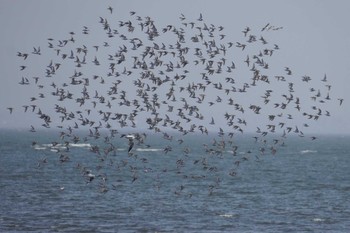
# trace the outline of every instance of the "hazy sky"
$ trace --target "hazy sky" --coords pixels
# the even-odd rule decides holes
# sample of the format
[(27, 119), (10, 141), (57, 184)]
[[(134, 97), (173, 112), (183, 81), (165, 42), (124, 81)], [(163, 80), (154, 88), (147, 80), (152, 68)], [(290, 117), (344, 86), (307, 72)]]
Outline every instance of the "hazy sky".
[[(276, 32), (269, 38), (280, 46), (280, 50), (271, 62), (270, 72), (281, 73), (287, 65), (291, 68), (296, 79), (301, 79), (303, 75), (308, 75), (314, 80), (321, 80), (327, 73), (328, 84), (332, 85), (332, 99), (325, 108), (331, 113), (331, 117), (323, 117), (317, 122), (312, 123), (308, 131), (322, 133), (350, 133), (350, 127), (350, 57), (350, 26), (350, 2), (346, 0), (329, 1), (321, 0), (294, 0), (287, 1), (271, 0), (263, 1), (257, 0), (245, 1), (215, 1), (207, 0), (189, 1), (185, 0), (171, 1), (158, 0), (150, 1), (69, 1), (65, 0), (55, 1), (32, 1), (0, 0), (1, 51), (0, 56), (1, 65), (0, 74), (1, 81), (0, 90), (0, 128), (28, 128), (34, 124), (36, 116), (23, 113), (22, 105), (28, 104), (30, 96), (37, 96), (37, 89), (25, 88), (18, 83), (23, 75), (20, 70), (22, 60), (17, 57), (17, 52), (32, 52), (34, 47), (40, 46), (42, 51), (47, 50), (47, 38), (53, 38), (57, 40), (68, 37), (70, 31), (76, 32), (76, 43), (88, 44), (95, 41), (99, 43), (105, 40), (105, 35), (93, 32), (100, 28), (99, 17), (110, 16), (107, 7), (113, 6), (113, 17), (117, 20), (126, 20), (130, 17), (129, 12), (134, 11), (142, 17), (149, 16), (159, 25), (159, 30), (169, 24), (180, 24), (179, 16), (182, 14), (195, 21), (202, 12), (205, 22), (223, 26), (227, 38), (232, 36), (232, 41), (240, 41), (243, 37), (242, 31), (247, 25), (256, 31), (268, 23), (277, 26), (282, 26), (283, 30)], [(36, 67), (42, 69), (53, 57), (42, 55), (47, 62), (40, 61), (31, 63), (31, 68), (35, 74)], [(294, 87), (299, 90), (298, 96), (310, 103), (310, 94), (307, 88), (302, 87)], [(246, 116), (250, 122), (254, 121), (254, 127), (258, 125), (259, 116), (252, 114)], [(248, 105), (256, 96), (247, 94), (240, 101)], [(89, 27), (92, 33), (86, 39), (81, 33), (83, 26)], [(344, 98), (344, 103), (340, 107), (337, 98)], [(8, 107), (14, 107), (14, 113), (9, 115)], [(203, 113), (207, 115), (211, 112), (204, 109)], [(246, 55), (240, 55), (244, 61)], [(271, 85), (271, 89), (279, 88)], [(55, 104), (51, 102), (43, 105)]]

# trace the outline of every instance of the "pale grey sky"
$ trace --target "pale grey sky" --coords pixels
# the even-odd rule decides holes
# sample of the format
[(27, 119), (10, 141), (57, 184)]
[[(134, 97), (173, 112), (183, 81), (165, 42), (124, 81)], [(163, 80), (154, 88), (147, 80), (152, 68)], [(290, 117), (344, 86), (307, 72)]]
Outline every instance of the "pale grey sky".
[[(69, 37), (69, 32), (74, 31), (77, 46), (83, 44), (91, 47), (95, 42), (100, 44), (106, 40), (106, 35), (101, 32), (101, 26), (98, 22), (100, 16), (114, 18), (115, 22), (109, 22), (117, 25), (119, 20), (127, 20), (130, 16), (129, 12), (134, 11), (142, 17), (149, 16), (155, 21), (159, 31), (168, 24), (181, 25), (179, 17), (183, 13), (189, 20), (196, 21), (201, 12), (205, 22), (218, 26), (222, 25), (227, 39), (235, 42), (244, 39), (242, 30), (248, 26), (257, 32), (266, 24), (283, 27), (283, 30), (277, 31), (269, 36), (270, 40), (279, 45), (280, 51), (270, 59), (270, 75), (284, 74), (284, 68), (288, 66), (293, 70), (293, 78), (300, 80), (302, 76), (307, 75), (311, 77), (316, 88), (323, 88), (321, 80), (327, 73), (328, 84), (332, 85), (331, 92), (331, 100), (321, 107), (331, 113), (331, 117), (322, 117), (319, 121), (311, 122), (309, 128), (304, 132), (321, 133), (350, 133), (350, 94), (348, 90), (350, 86), (350, 28), (348, 24), (350, 20), (350, 2), (345, 0), (331, 1), (314, 0), (304, 1), (300, 0), (286, 1), (273, 0), (261, 1), (257, 0), (243, 1), (212, 1), (208, 0), (188, 1), (183, 0), (177, 1), (88, 1), (84, 0), (78, 1), (32, 1), (0, 0), (1, 51), (0, 56), (1, 65), (0, 74), (1, 83), (0, 90), (0, 128), (27, 128), (38, 123), (36, 115), (24, 113), (22, 105), (30, 103), (29, 98), (38, 95), (38, 88), (24, 87), (18, 84), (25, 73), (19, 69), (23, 61), (17, 56), (17, 52), (26, 52), (31, 54), (33, 47), (40, 46), (43, 53), (42, 57), (36, 61), (32, 60), (26, 69), (31, 69), (32, 74), (40, 74), (43, 69), (53, 58), (46, 54), (48, 42), (47, 38), (53, 38), (57, 41)], [(261, 92), (247, 93), (238, 97), (240, 102), (248, 106), (253, 103), (267, 88), (278, 91), (279, 85), (264, 86)], [(305, 82), (296, 82), (297, 95), (301, 100), (305, 99), (305, 105), (312, 105), (309, 92)], [(247, 113), (244, 117), (251, 126), (250, 130), (254, 130), (258, 126), (266, 122), (261, 116)], [(83, 26), (87, 26), (91, 33), (85, 37), (81, 33)], [(56, 103), (48, 101), (42, 103), (43, 109)], [(208, 116), (212, 114), (211, 110), (203, 108), (203, 115)], [(246, 56), (244, 52), (236, 56), (242, 62)], [(302, 124), (301, 118), (296, 117), (294, 125)], [(64, 75), (70, 76), (74, 70), (72, 66)], [(109, 15), (108, 6), (113, 6), (113, 16)], [(86, 74), (91, 78), (95, 71), (87, 70)], [(340, 107), (337, 98), (344, 98), (344, 103)], [(13, 113), (9, 114), (8, 107), (14, 107)], [(218, 113), (223, 114), (227, 109), (220, 109)], [(217, 123), (224, 128), (225, 124)]]

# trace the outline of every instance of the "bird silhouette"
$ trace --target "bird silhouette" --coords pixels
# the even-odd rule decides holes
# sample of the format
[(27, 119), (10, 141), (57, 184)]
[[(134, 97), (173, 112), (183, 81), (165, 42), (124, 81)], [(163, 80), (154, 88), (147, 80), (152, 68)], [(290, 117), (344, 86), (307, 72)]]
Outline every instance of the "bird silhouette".
[[(106, 15), (97, 17), (96, 24), (100, 24), (99, 40), (91, 41), (89, 34), (95, 33), (95, 27), (82, 26), (81, 32), (69, 32), (66, 38), (48, 38), (49, 46), (34, 46), (31, 52), (19, 52), (21, 78), (18, 84), (30, 91), (36, 90), (22, 106), (26, 114), (33, 114), (41, 123), (30, 125), (30, 132), (35, 133), (37, 127), (53, 131), (59, 129), (58, 137), (67, 151), (60, 151), (59, 160), (61, 164), (69, 161), (70, 147), (89, 143), (89, 151), (95, 155), (98, 162), (95, 174), (79, 163), (79, 168), (88, 184), (100, 179), (98, 190), (103, 193), (108, 191), (106, 170), (111, 168), (128, 172), (132, 178), (131, 184), (136, 185), (144, 173), (168, 174), (172, 172), (188, 177), (197, 177), (185, 172), (185, 166), (190, 170), (203, 172), (199, 179), (216, 179), (215, 184), (208, 189), (211, 196), (222, 181), (218, 174), (223, 170), (228, 176), (236, 176), (239, 168), (253, 155), (255, 159), (267, 154), (277, 155), (279, 147), (285, 146), (285, 138), (289, 135), (305, 136), (308, 128), (320, 118), (332, 116), (326, 107), (333, 102), (329, 80), (326, 76), (320, 80), (329, 86), (312, 84), (318, 81), (309, 74), (297, 79), (287, 63), (281, 68), (276, 66), (272, 57), (284, 50), (273, 40), (275, 33), (284, 28), (268, 23), (256, 32), (251, 26), (245, 26), (239, 38), (231, 38), (230, 34), (225, 32), (226, 26), (214, 24), (205, 20), (201, 12), (196, 19), (180, 14), (178, 23), (161, 25), (149, 16), (143, 16), (134, 11), (130, 11), (127, 18), (119, 18), (109, 5)], [(189, 155), (193, 152), (186, 135), (208, 139), (214, 135), (213, 143), (203, 143), (204, 155), (200, 158)], [(247, 151), (233, 139), (257, 128), (252, 138), (253, 146)], [(161, 153), (169, 159), (169, 163), (163, 167), (156, 167), (156, 158), (143, 156), (142, 150)], [(38, 64), (32, 58), (43, 54), (48, 57), (37, 73), (28, 68)], [(227, 152), (231, 154), (225, 163), (233, 165), (228, 168), (217, 164)], [(146, 144), (147, 134), (155, 138), (159, 149)], [(123, 157), (117, 148), (125, 146), (124, 139), (128, 139), (127, 156)], [(186, 191), (186, 186), (179, 186), (175, 192), (180, 195)], [(9, 112), (15, 114), (13, 107), (8, 107)], [(306, 122), (299, 123), (296, 118), (302, 118)], [(316, 136), (310, 136), (310, 141), (317, 140)], [(343, 99), (338, 97), (339, 104), (343, 104)], [(155, 165), (145, 169), (145, 164)], [(303, 92), (304, 87), (311, 91)]]

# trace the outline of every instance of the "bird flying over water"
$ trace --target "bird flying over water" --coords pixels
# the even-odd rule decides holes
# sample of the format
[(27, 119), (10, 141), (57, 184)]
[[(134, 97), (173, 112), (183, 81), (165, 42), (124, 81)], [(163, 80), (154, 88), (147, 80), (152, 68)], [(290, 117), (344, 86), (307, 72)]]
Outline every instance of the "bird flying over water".
[[(309, 74), (298, 79), (288, 64), (281, 68), (273, 63), (274, 54), (284, 51), (272, 38), (283, 28), (269, 23), (257, 31), (251, 25), (238, 29), (241, 37), (233, 38), (225, 30), (228, 26), (216, 25), (207, 21), (202, 13), (191, 18), (180, 13), (177, 23), (158, 22), (150, 16), (143, 16), (132, 10), (125, 19), (113, 13), (113, 6), (108, 6), (106, 15), (97, 17), (96, 22), (100, 31), (95, 31), (94, 27), (83, 26), (81, 31), (68, 33), (67, 38), (49, 38), (49, 46), (35, 46), (28, 51), (17, 53), (21, 75), (18, 83), (32, 94), (23, 105), (25, 114), (33, 114), (41, 123), (37, 125), (32, 123), (29, 131), (35, 134), (37, 128), (59, 129), (59, 137), (68, 153), (71, 145), (87, 144), (90, 152), (97, 157), (98, 165), (94, 174), (79, 163), (79, 168), (88, 183), (100, 179), (100, 190), (107, 191), (105, 170), (112, 168), (129, 172), (135, 186), (142, 177), (142, 170), (148, 173), (167, 174), (175, 167), (177, 176), (185, 172), (183, 167), (192, 165), (189, 170), (205, 173), (199, 178), (217, 180), (209, 189), (211, 194), (220, 182), (219, 172), (225, 168), (209, 163), (214, 159), (220, 160), (229, 152), (226, 164), (232, 165), (225, 173), (231, 176), (237, 175), (237, 169), (247, 162), (250, 154), (256, 158), (269, 154), (276, 155), (288, 135), (305, 136), (307, 128), (319, 119), (330, 115), (326, 105), (333, 102), (330, 85), (323, 89), (311, 82), (315, 80)], [(192, 155), (187, 134), (213, 142), (203, 143), (203, 155), (200, 159)], [(161, 153), (170, 160), (165, 168), (154, 167), (145, 168), (145, 164), (154, 164), (155, 158), (138, 152), (142, 149), (155, 154)], [(251, 128), (257, 128), (252, 141), (254, 146), (248, 150), (237, 143), (235, 139), (243, 135)], [(148, 134), (165, 144), (158, 148), (154, 148), (145, 142)], [(119, 142), (123, 143), (128, 138), (128, 153), (126, 157), (117, 150)], [(36, 54), (48, 58), (40, 68), (33, 59)], [(91, 33), (99, 33), (100, 40), (91, 41)], [(331, 79), (325, 76), (320, 81), (329, 83)], [(29, 68), (35, 65), (40, 72), (33, 71)], [(310, 90), (306, 94), (301, 91), (304, 86)], [(303, 118), (305, 122), (296, 122), (294, 118)], [(186, 189), (182, 186), (176, 193), (181, 193)], [(66, 161), (65, 153), (58, 159)], [(194, 177), (191, 172), (182, 177)], [(338, 97), (339, 105), (343, 104), (343, 99)], [(9, 112), (15, 114), (12, 107), (8, 107)], [(311, 135), (310, 140), (318, 139)], [(123, 132), (137, 132), (129, 134)]]
[(128, 153), (130, 153), (130, 152), (134, 145), (134, 142), (135, 136), (131, 134), (127, 134), (126, 136), (126, 134), (122, 134), (121, 137), (124, 137), (128, 139), (129, 143)]

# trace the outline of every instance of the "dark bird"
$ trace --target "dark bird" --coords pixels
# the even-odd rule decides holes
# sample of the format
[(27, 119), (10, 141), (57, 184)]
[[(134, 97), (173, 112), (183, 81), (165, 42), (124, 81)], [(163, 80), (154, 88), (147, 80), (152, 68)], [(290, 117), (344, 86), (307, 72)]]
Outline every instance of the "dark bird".
[(30, 133), (31, 132), (36, 132), (35, 128), (33, 128), (35, 127), (31, 125)]
[(34, 46), (33, 48), (34, 52), (33, 50), (32, 54), (41, 55), (40, 48), (40, 47), (35, 48)]
[(135, 135), (131, 134), (127, 134), (126, 136), (126, 134), (122, 134), (121, 137), (124, 137), (128, 139), (129, 143), (129, 145), (128, 152), (129, 154), (132, 149), (134, 145), (134, 143)]
[[(286, 64), (279, 68), (282, 74), (272, 75), (277, 64), (274, 57), (279, 47), (274, 40), (274, 31), (282, 29), (269, 23), (262, 27), (245, 27), (236, 40), (230, 39), (223, 26), (218, 26), (205, 20), (202, 14), (187, 19), (182, 13), (177, 21), (158, 28), (159, 23), (151, 17), (138, 15), (132, 10), (125, 16), (113, 14), (113, 7), (105, 7), (105, 14), (97, 18), (98, 27), (94, 25), (82, 26), (79, 36), (72, 32), (62, 38), (45, 40), (45, 46), (35, 46), (30, 53), (16, 52), (20, 60), (21, 77), (18, 82), (20, 92), (27, 96), (27, 102), (23, 103), (24, 113), (35, 117), (38, 123), (30, 126), (30, 133), (42, 129), (54, 131), (58, 129), (58, 140), (49, 147), (58, 154), (57, 159), (62, 164), (73, 160), (71, 147), (87, 148), (97, 158), (89, 161), (89, 166), (94, 166), (94, 174), (79, 161), (77, 167), (88, 184), (95, 185), (102, 194), (108, 191), (108, 174), (129, 172), (133, 186), (153, 178), (158, 190), (163, 177), (168, 174), (175, 179), (186, 179), (186, 185), (176, 185), (175, 192), (179, 195), (185, 194), (193, 179), (208, 179), (203, 183), (214, 181), (209, 187), (209, 193), (213, 195), (224, 177), (219, 174), (236, 176), (241, 164), (254, 156), (260, 161), (258, 156), (277, 153), (279, 147), (284, 146), (285, 139), (290, 133), (309, 140), (316, 140), (303, 132), (310, 128), (311, 122), (323, 117), (330, 117), (331, 113), (326, 110), (334, 99), (326, 77), (318, 81), (306, 75), (293, 79), (291, 70)], [(242, 147), (235, 137), (255, 128), (258, 130), (249, 139), (255, 142), (249, 150)], [(203, 142), (203, 153), (191, 157), (192, 148), (196, 147), (195, 140), (186, 140), (190, 136), (213, 142)], [(123, 141), (128, 138), (127, 156), (119, 155), (117, 146)], [(158, 163), (159, 156), (149, 156), (143, 150), (153, 154), (162, 153), (167, 159), (166, 163)], [(118, 176), (112, 188), (118, 189), (125, 176)], [(152, 136), (152, 140), (146, 142), (148, 133)], [(120, 130), (134, 132), (129, 134), (121, 133)], [(339, 104), (343, 104), (343, 99), (338, 98)], [(225, 163), (218, 162), (225, 157)], [(33, 149), (40, 149), (39, 144)], [(31, 54), (46, 56), (38, 57)], [(9, 107), (10, 114), (14, 111)], [(92, 33), (98, 33), (98, 38)], [(74, 160), (80, 159), (74, 155)], [(302, 122), (299, 118), (307, 120)]]
[(109, 10), (112, 15), (113, 9), (110, 5), (107, 9)]
[(200, 13), (200, 15), (198, 19), (198, 21), (203, 21), (202, 13)]
[(338, 98), (340, 106), (341, 106), (344, 100), (345, 99), (339, 98)]

